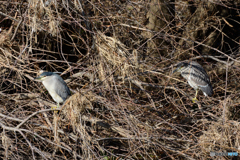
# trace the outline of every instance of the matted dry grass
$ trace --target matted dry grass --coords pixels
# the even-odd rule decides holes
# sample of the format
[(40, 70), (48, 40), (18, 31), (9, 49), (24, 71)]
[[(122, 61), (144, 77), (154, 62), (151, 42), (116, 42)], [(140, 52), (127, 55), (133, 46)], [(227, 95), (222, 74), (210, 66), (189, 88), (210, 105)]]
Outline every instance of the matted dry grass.
[[(197, 1), (192, 4), (180, 0), (174, 3), (175, 8), (174, 19), (168, 22), (168, 26), (153, 29), (149, 29), (148, 18), (153, 15), (150, 11), (151, 7), (165, 5), (158, 3), (153, 5), (145, 1), (119, 1), (97, 0), (83, 2), (81, 1), (35, 0), (33, 1), (1, 1), (0, 22), (1, 31), (0, 36), (0, 68), (1, 81), (0, 100), (1, 134), (0, 157), (6, 159), (211, 159), (210, 152), (239, 152), (239, 96), (240, 91), (239, 80), (239, 54), (235, 47), (239, 39), (234, 37), (221, 27), (223, 21), (227, 27), (233, 28), (234, 22), (215, 13), (214, 6), (231, 11), (231, 7), (238, 11), (237, 7), (229, 4), (225, 7), (219, 3)], [(214, 90), (214, 97), (204, 97), (201, 92), (198, 96), (198, 103), (193, 104), (191, 100), (195, 92), (179, 74), (171, 75), (176, 63), (184, 60), (194, 60), (203, 65), (210, 77)], [(72, 95), (58, 112), (53, 112), (50, 108), (56, 105), (42, 84), (34, 81), (39, 70), (58, 71), (71, 89)], [(210, 38), (218, 35), (216, 41), (212, 42)], [(199, 6), (194, 13), (190, 13), (195, 6)], [(161, 13), (165, 22), (168, 15)], [(188, 18), (187, 14), (191, 14), (192, 18)]]

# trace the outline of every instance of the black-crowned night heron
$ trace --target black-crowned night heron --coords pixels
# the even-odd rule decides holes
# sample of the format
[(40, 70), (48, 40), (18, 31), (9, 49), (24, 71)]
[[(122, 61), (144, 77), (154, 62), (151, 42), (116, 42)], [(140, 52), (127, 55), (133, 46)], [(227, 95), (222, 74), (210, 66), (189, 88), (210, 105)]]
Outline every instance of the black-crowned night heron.
[(48, 91), (51, 96), (57, 104), (57, 107), (59, 107), (59, 103), (63, 103), (71, 94), (69, 89), (67, 85), (63, 79), (57, 74), (52, 72), (44, 72), (39, 75), (40, 76), (35, 78), (36, 80), (40, 80)]
[(197, 99), (197, 96), (199, 89), (200, 91), (201, 89), (205, 96), (210, 96), (213, 94), (213, 90), (211, 85), (209, 77), (203, 67), (198, 63), (194, 61), (193, 61), (189, 63), (185, 62), (180, 62), (177, 66), (177, 67), (173, 72), (173, 73), (177, 72), (181, 72), (181, 74), (188, 82), (190, 86), (196, 90), (196, 92), (195, 96), (192, 100), (194, 103)]

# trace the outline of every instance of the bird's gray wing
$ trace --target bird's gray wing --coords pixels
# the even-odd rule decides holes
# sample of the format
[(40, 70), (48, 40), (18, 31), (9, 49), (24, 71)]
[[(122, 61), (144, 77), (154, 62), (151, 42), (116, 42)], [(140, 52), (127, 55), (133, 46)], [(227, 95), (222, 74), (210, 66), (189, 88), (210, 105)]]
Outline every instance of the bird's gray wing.
[(63, 79), (59, 76), (60, 78), (58, 80), (59, 83), (56, 85), (56, 92), (63, 100), (64, 102), (71, 94), (71, 93), (67, 85)]
[(203, 92), (209, 96), (211, 96), (213, 94), (213, 90), (211, 85), (210, 80), (206, 72), (205, 71), (205, 70), (198, 69), (197, 71), (196, 69), (194, 73), (191, 74), (193, 74), (190, 78), (190, 80), (194, 82), (196, 85), (197, 83), (198, 88), (203, 91)]
[(187, 79), (190, 85), (194, 88), (198, 88), (203, 91), (205, 95), (211, 96), (213, 94), (213, 90), (211, 85), (210, 80), (206, 72), (202, 66), (196, 62), (195, 63), (194, 61), (190, 63), (188, 67), (181, 72), (182, 76)]
[(212, 96), (213, 92), (213, 88), (212, 88), (211, 84), (206, 85), (208, 86), (199, 86), (199, 87), (206, 95), (211, 96)]

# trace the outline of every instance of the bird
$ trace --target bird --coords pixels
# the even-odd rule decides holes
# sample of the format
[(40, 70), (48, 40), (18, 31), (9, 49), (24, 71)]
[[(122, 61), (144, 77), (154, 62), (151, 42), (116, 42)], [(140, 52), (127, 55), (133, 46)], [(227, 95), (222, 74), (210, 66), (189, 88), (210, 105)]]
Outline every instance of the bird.
[(59, 108), (59, 104), (64, 102), (71, 94), (70, 90), (64, 80), (57, 74), (53, 72), (43, 72), (43, 70), (39, 76), (34, 79), (42, 82), (45, 87), (46, 88), (53, 99), (57, 104), (57, 107), (52, 107), (52, 109), (54, 109)]
[(212, 96), (213, 92), (213, 89), (211, 84), (210, 79), (208, 75), (202, 66), (198, 63), (194, 61), (190, 61), (192, 62), (181, 62), (177, 64), (177, 68), (173, 71), (173, 73), (178, 72), (180, 72), (183, 77), (187, 80), (190, 86), (196, 90), (196, 92), (195, 96), (192, 100), (195, 104), (195, 101), (198, 101), (197, 98), (198, 91), (201, 90), (205, 96)]

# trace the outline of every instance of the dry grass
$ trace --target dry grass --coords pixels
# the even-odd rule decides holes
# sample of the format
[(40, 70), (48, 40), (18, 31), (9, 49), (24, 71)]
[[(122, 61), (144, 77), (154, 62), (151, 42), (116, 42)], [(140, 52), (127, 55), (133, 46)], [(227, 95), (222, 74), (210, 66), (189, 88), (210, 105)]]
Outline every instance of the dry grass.
[[(158, 6), (165, 6), (161, 1), (152, 0), (157, 4), (139, 0), (123, 1), (96, 0), (83, 2), (78, 0), (70, 1), (47, 0), (49, 1), (32, 0), (34, 1), (1, 1), (0, 22), (1, 31), (0, 36), (0, 65), (1, 85), (0, 98), (1, 136), (0, 155), (2, 159), (215, 159), (209, 155), (211, 151), (220, 152), (239, 152), (240, 147), (239, 122), (240, 90), (239, 81), (240, 75), (239, 68), (238, 35), (238, 5), (228, 2), (176, 1), (168, 6), (174, 5), (174, 13), (166, 14), (163, 7), (161, 14), (153, 13)], [(171, 75), (176, 63), (184, 60), (194, 60), (203, 65), (210, 77), (214, 90), (214, 96), (205, 98), (201, 92), (198, 96), (198, 103), (193, 104), (191, 100), (195, 93), (180, 75)], [(50, 109), (55, 103), (42, 85), (34, 80), (39, 70), (58, 71), (71, 89), (72, 95), (57, 113)], [(152, 25), (154, 15), (158, 15), (156, 22), (160, 20), (165, 22), (159, 26)], [(232, 157), (220, 157), (227, 159)], [(173, 10), (170, 6), (169, 11)]]

